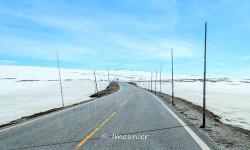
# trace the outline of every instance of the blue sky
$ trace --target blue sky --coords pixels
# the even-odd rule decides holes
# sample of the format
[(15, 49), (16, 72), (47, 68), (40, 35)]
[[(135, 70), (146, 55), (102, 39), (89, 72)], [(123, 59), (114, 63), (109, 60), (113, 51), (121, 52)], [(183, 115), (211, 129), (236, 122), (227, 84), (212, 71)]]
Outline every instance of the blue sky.
[(189, 74), (198, 75), (202, 74), (203, 58), (204, 22), (208, 21), (208, 75), (212, 77), (222, 76), (229, 77), (248, 77), (250, 72), (250, 53), (249, 49), (250, 29), (250, 16), (247, 15), (250, 9), (250, 3), (246, 0), (187, 0), (81, 0), (39, 0), (0, 0), (0, 64), (11, 65), (46, 66), (56, 67), (56, 50), (58, 51), (64, 68), (103, 69), (126, 69), (152, 71), (162, 63), (164, 72), (169, 73), (170, 69), (170, 48), (174, 48), (176, 74)]

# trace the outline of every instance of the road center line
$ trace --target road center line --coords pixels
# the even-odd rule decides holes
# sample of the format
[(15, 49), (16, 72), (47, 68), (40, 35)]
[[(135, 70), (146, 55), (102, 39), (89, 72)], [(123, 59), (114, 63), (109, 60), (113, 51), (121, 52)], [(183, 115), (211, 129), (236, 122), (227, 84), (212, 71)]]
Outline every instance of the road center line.
[(128, 101), (129, 100), (125, 100), (120, 106), (120, 108), (124, 106)]
[(84, 143), (90, 139), (94, 134), (95, 136), (95, 133), (99, 131), (110, 119), (116, 115), (116, 112), (114, 112), (104, 121), (93, 131), (88, 135), (77, 145), (75, 149), (77, 150), (81, 147), (82, 147)]

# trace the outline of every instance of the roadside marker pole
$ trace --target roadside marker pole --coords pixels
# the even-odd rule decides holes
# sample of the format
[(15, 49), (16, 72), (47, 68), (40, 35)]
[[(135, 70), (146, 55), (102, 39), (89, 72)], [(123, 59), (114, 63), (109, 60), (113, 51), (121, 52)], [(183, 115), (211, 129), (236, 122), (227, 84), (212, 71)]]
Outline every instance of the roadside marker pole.
[(151, 82), (149, 82), (147, 90), (148, 89), (149, 91), (150, 83)]
[(155, 95), (156, 93), (156, 92), (157, 88), (156, 90), (157, 84), (157, 69), (156, 67), (156, 71), (155, 82)]
[(171, 55), (172, 69), (172, 105), (174, 106), (175, 105), (174, 100), (174, 72), (173, 59), (173, 48), (171, 48)]
[(205, 22), (205, 32), (204, 47), (204, 71), (203, 86), (203, 122), (201, 126), (199, 127), (204, 128), (206, 127), (206, 61), (207, 45), (207, 22)]
[(151, 73), (151, 93), (152, 91), (152, 71)]
[(161, 63), (160, 70), (160, 94), (161, 92), (161, 77), (162, 69), (162, 65)]
[(60, 66), (58, 53), (56, 50), (57, 60), (58, 73), (59, 77), (60, 89), (61, 97), (62, 105), (64, 108), (64, 99), (62, 87), (61, 74), (60, 70)]
[(97, 82), (96, 77), (95, 70), (94, 68), (94, 72), (95, 84), (95, 93), (99, 92), (98, 91)]

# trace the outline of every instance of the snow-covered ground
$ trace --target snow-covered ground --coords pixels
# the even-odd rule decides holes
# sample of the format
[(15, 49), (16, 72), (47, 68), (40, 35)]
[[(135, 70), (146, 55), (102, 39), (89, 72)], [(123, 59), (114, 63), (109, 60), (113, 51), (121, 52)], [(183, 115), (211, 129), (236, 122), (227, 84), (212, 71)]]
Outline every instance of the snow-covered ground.
[[(30, 67), (4, 66), (0, 66), (0, 124), (3, 124), (18, 118), (29, 115), (39, 112), (62, 106), (61, 100), (60, 89), (58, 78), (58, 73), (56, 68)], [(93, 72), (73, 69), (61, 69), (62, 78), (62, 82), (65, 105), (70, 105), (82, 101), (90, 99), (89, 96), (95, 92), (95, 86), (93, 78)], [(106, 88), (108, 81), (100, 81), (106, 79), (106, 76), (98, 74), (97, 77), (99, 90)]]
[[(220, 81), (219, 79), (214, 79), (213, 82), (207, 82), (207, 109), (213, 112), (217, 115), (221, 117), (223, 122), (229, 124), (241, 127), (250, 130), (250, 93), (249, 91), (250, 87), (250, 83), (246, 80), (239, 80), (241, 79), (236, 80), (228, 79)], [(188, 80), (185, 82), (178, 80), (175, 83), (175, 96), (178, 97), (183, 98), (195, 104), (202, 106), (202, 98), (203, 82), (195, 80), (197, 81)], [(172, 90), (170, 82), (162, 82), (162, 93), (166, 93), (171, 95)], [(148, 88), (149, 83), (147, 82), (141, 83), (140, 84), (141, 87)], [(159, 91), (161, 86), (157, 82), (157, 91)], [(153, 82), (153, 89), (155, 89), (155, 85)]]
[[(61, 106), (61, 99), (57, 68), (38, 67), (16, 66), (0, 66), (0, 124), (6, 123), (10, 121), (21, 117)], [(250, 80), (246, 79), (214, 79), (210, 79), (210, 80), (207, 84), (207, 108), (211, 111), (220, 116), (224, 122), (250, 130), (250, 91)], [(61, 69), (63, 90), (65, 103), (67, 105), (90, 99), (89, 96), (95, 92), (95, 88), (93, 70), (67, 69)], [(198, 81), (199, 76), (179, 76), (175, 76), (175, 96), (183, 98), (198, 105), (202, 105), (202, 82)], [(142, 71), (124, 70), (110, 70), (110, 80), (118, 79), (124, 81), (150, 80), (151, 73)], [(105, 88), (108, 84), (107, 80), (108, 78), (106, 70), (97, 70), (96, 72), (99, 90)], [(171, 82), (162, 82), (162, 92), (170, 94), (171, 92)], [(140, 87), (149, 88), (149, 82), (140, 82)], [(166, 75), (162, 75), (162, 80), (169, 80), (170, 76)], [(157, 83), (157, 89), (159, 92), (159, 83)]]

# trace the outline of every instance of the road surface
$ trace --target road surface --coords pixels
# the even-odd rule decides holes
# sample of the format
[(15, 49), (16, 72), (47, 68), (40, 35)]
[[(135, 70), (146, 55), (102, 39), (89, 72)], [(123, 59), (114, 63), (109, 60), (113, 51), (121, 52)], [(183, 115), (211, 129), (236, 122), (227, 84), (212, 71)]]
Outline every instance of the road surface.
[(145, 150), (149, 149), (156, 150), (189, 150), (212, 149), (208, 143), (188, 126), (165, 105), (162, 101), (152, 94), (145, 90), (126, 83), (120, 83), (120, 90), (115, 93), (88, 103), (82, 104), (69, 109), (47, 115), (15, 126), (0, 130), (0, 150), (14, 150), (18, 149), (33, 150), (75, 150), (79, 149), (94, 150)]

